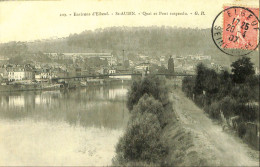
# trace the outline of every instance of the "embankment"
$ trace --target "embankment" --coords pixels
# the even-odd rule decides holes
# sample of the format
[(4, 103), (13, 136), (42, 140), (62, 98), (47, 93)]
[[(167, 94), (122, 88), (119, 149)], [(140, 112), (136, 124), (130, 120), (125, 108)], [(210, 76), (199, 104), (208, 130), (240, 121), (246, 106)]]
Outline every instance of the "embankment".
[(18, 85), (0, 85), (0, 92), (5, 92), (20, 91), (26, 91), (35, 90), (39, 90), (43, 89), (41, 85), (35, 85), (37, 84), (31, 85), (26, 85), (18, 84), (20, 85), (16, 84)]
[(208, 159), (198, 152), (193, 139), (193, 135), (190, 130), (185, 129), (179, 119), (177, 114), (175, 110), (168, 115), (169, 119), (168, 120), (168, 124), (164, 129), (162, 137), (162, 139), (166, 144), (167, 142), (168, 149), (169, 151), (167, 156), (165, 159), (165, 164), (169, 165), (170, 166), (206, 166), (210, 163), (206, 160)]
[(0, 92), (10, 92), (21, 91), (25, 91), (44, 90), (54, 90), (70, 88), (86, 87), (99, 86), (103, 86), (120, 84), (124, 84), (128, 85), (132, 83), (132, 80), (119, 80), (111, 79), (109, 80), (105, 80), (101, 82), (100, 81), (92, 82), (85, 82), (87, 83), (83, 85), (82, 86), (80, 82), (75, 82), (68, 84), (54, 84), (48, 83), (30, 84), (20, 84), (0, 85)]
[(222, 127), (215, 123), (209, 118), (205, 114), (202, 110), (195, 105), (190, 99), (186, 98), (182, 91), (176, 89), (170, 94), (170, 98), (173, 103), (173, 107), (174, 111), (168, 124), (164, 129), (163, 138), (167, 144), (169, 151), (168, 155), (165, 160), (167, 165), (182, 166), (259, 166), (259, 152), (251, 149), (238, 137), (227, 133), (222, 130)]
[(128, 107), (131, 114), (131, 117), (126, 131), (119, 141), (116, 150), (117, 156), (114, 160), (114, 165), (139, 166), (147, 166), (151, 165), (156, 166), (241, 166), (258, 166), (259, 162), (258, 158), (259, 152), (251, 149), (237, 136), (229, 134), (222, 130), (221, 126), (213, 122), (203, 111), (184, 95), (180, 88), (176, 88), (165, 86), (165, 81), (161, 81), (157, 78), (149, 77), (132, 85), (128, 98)]

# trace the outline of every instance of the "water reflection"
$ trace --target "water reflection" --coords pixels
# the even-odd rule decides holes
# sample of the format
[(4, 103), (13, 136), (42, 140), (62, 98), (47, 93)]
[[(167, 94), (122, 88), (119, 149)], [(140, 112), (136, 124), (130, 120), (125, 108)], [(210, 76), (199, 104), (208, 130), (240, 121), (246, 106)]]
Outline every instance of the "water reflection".
[(126, 102), (126, 97), (128, 86), (124, 85), (117, 85), (112, 86), (92, 87), (82, 89), (66, 90), (44, 91), (17, 92), (7, 93), (0, 93), (0, 118), (5, 119), (20, 120), (26, 118), (37, 120), (60, 121), (64, 121), (73, 125), (89, 126), (110, 128), (115, 129), (125, 127), (128, 117), (128, 112), (125, 104)]
[(9, 99), (8, 103), (9, 101), (9, 106), (20, 107), (24, 107), (25, 105), (25, 101), (24, 96), (10, 96)]
[(103, 128), (75, 126), (72, 126), (64, 122), (36, 121), (29, 119), (25, 119), (17, 121), (5, 120), (0, 120), (0, 132), (1, 136), (0, 149), (0, 166), (78, 166), (107, 166), (111, 165), (111, 160), (115, 154), (115, 146), (123, 131), (119, 130)]

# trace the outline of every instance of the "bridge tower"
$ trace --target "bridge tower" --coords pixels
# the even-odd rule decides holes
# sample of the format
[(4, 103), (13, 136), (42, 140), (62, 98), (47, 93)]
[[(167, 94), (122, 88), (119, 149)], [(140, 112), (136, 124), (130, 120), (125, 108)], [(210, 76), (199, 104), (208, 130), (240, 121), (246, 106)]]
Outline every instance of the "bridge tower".
[(171, 55), (170, 56), (170, 57), (168, 61), (168, 73), (170, 74), (174, 74), (174, 61)]

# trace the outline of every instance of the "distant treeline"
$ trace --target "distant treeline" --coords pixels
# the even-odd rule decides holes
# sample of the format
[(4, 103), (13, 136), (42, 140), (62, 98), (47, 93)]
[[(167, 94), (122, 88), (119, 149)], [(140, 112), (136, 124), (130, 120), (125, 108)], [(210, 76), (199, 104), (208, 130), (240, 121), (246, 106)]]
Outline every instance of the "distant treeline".
[[(125, 50), (125, 54), (130, 58), (135, 57), (138, 53), (143, 54), (157, 58), (174, 54), (183, 56), (199, 54), (210, 55), (216, 60), (222, 61), (224, 63), (230, 63), (234, 60), (217, 49), (211, 38), (211, 33), (210, 29), (196, 29), (186, 28), (164, 27), (158, 27), (155, 26), (151, 27), (114, 27), (102, 29), (98, 29), (94, 31), (85, 31), (79, 34), (72, 34), (66, 38), (49, 40), (44, 40), (32, 42), (12, 42), (4, 44), (0, 44), (0, 55), (6, 55), (10, 56), (18, 54), (45, 52), (56, 52), (60, 53), (69, 52), (111, 52), (117, 56), (122, 56), (122, 50)], [(256, 51), (249, 55), (258, 62), (258, 52)]]
[(147, 52), (154, 55), (161, 55), (162, 51), (177, 54), (183, 54), (204, 53), (210, 53), (204, 48), (210, 49), (213, 45), (208, 41), (211, 40), (210, 31), (207, 29), (185, 29), (181, 28), (159, 27), (154, 27), (132, 28), (126, 27), (120, 28), (110, 28), (102, 29), (94, 31), (86, 31), (80, 34), (76, 34), (69, 36), (67, 41), (69, 46), (75, 46), (83, 48), (88, 48), (100, 50), (105, 49), (116, 51), (124, 49), (128, 51), (137, 51), (142, 53)]

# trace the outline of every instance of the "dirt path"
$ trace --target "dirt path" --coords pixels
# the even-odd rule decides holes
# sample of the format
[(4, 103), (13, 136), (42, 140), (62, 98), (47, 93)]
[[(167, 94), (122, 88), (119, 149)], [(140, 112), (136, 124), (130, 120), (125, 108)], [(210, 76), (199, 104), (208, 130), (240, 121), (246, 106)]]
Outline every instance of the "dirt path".
[(195, 105), (190, 99), (186, 98), (182, 91), (177, 89), (172, 92), (171, 96), (173, 103), (173, 107), (176, 112), (177, 116), (176, 116), (179, 121), (181, 125), (185, 130), (191, 134), (193, 140), (194, 146), (194, 150), (201, 156), (207, 159), (210, 163), (210, 165), (225, 166), (259, 166), (259, 152), (251, 149), (240, 139), (234, 135), (223, 132), (222, 127), (212, 122), (212, 120), (205, 115), (202, 110)]

